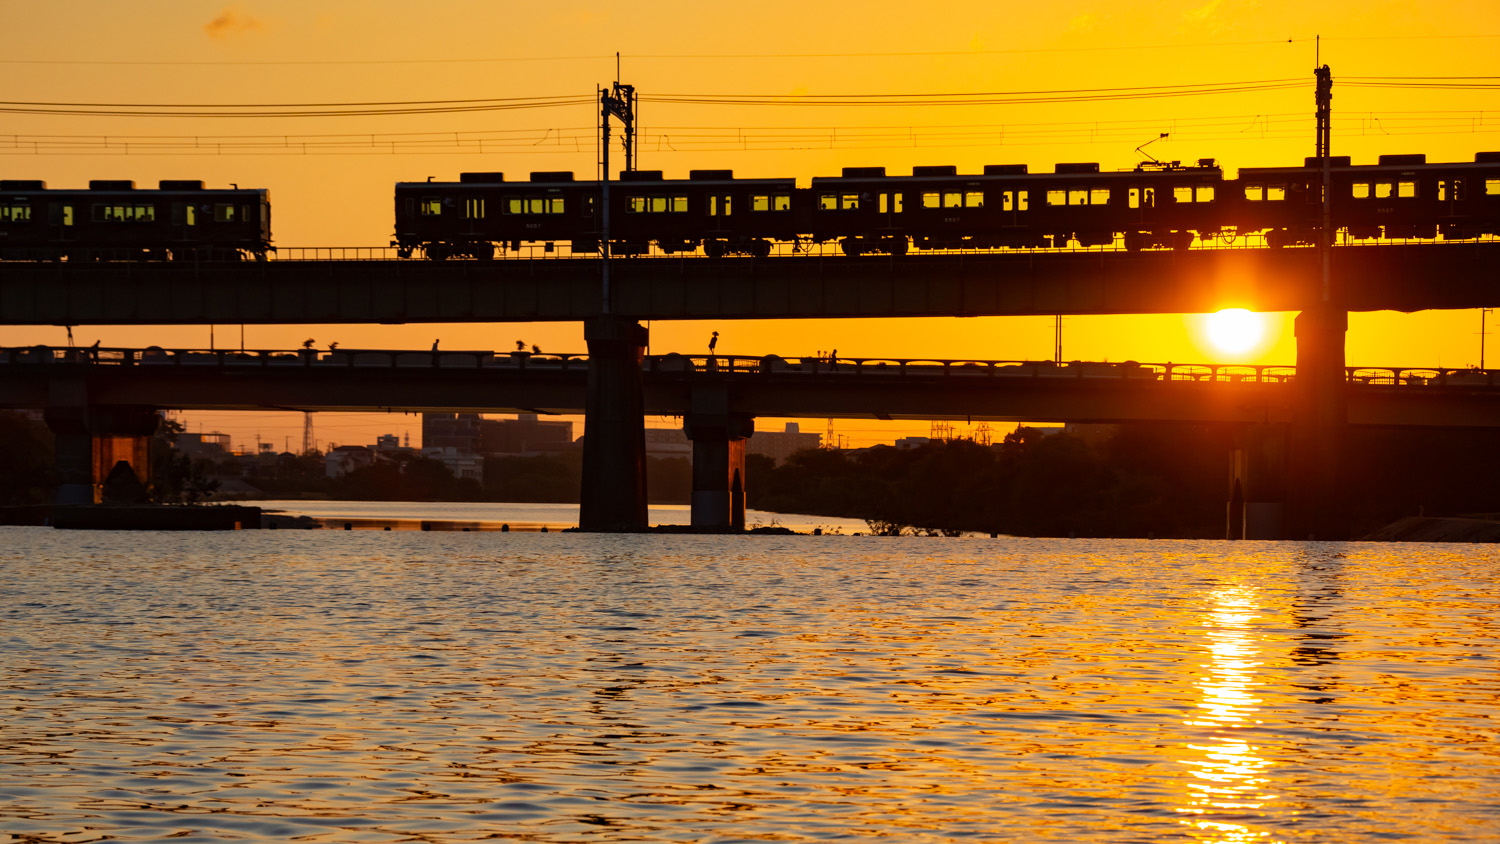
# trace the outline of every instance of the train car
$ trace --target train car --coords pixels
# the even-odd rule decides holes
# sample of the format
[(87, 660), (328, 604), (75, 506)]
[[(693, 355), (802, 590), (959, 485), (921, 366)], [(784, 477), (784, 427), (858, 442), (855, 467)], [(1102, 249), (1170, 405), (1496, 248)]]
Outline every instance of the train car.
[[(1352, 239), (1395, 238), (1433, 239), (1439, 235), (1452, 240), (1500, 234), (1500, 152), (1480, 152), (1473, 163), (1427, 163), (1424, 154), (1381, 155), (1375, 165), (1354, 165), (1348, 156), (1330, 156), (1331, 213), (1333, 229)], [(1242, 168), (1238, 182), (1243, 194), (1241, 226), (1265, 233), (1268, 245), (1276, 247), (1314, 243), (1321, 223), (1323, 174), (1321, 158), (1307, 158), (1303, 167)]]
[[(602, 193), (599, 181), (576, 181), (571, 172), (535, 172), (527, 182), (506, 182), (500, 173), (464, 173), (458, 182), (397, 183), (396, 188), (396, 247), (401, 258), (420, 252), (434, 261), (451, 257), (492, 258), (497, 248), (517, 250), (524, 243), (567, 244), (574, 253), (597, 251), (603, 222), (599, 209)], [(619, 256), (644, 255), (654, 246), (667, 254), (702, 251), (711, 256), (738, 254), (768, 256), (774, 241), (796, 242), (798, 231), (793, 206), (795, 179), (736, 179), (729, 170), (694, 170), (687, 180), (666, 180), (660, 171), (629, 171), (610, 185), (611, 253)]]
[(1219, 235), (1227, 220), (1222, 171), (1211, 159), (1192, 165), (1165, 164), (1123, 172), (1101, 172), (1097, 163), (1059, 163), (1051, 174), (1030, 174), (1026, 165), (987, 165), (981, 174), (962, 175), (951, 165), (915, 167), (911, 176), (887, 176), (882, 168), (845, 168), (841, 177), (817, 177), (812, 180), (809, 229), (815, 242), (839, 241), (847, 255), (875, 252), (904, 255), (909, 245), (919, 249), (1064, 247), (1072, 241), (1084, 246), (1105, 246), (1121, 240), (1131, 250), (1155, 246), (1188, 247), (1195, 237), (1206, 239)]
[(519, 249), (524, 242), (567, 243), (576, 251), (597, 248), (597, 234), (590, 245), (590, 233), (596, 230), (598, 181), (576, 181), (571, 171), (541, 171), (531, 173), (528, 182), (506, 182), (503, 173), (461, 173), (458, 182), (402, 182), (395, 185), (395, 246), (400, 257), (409, 257), (418, 252), (435, 261), (458, 256), (486, 260), (494, 257), (497, 249)]
[(621, 181), (610, 186), (612, 254), (644, 255), (653, 244), (667, 255), (701, 249), (710, 257), (729, 255), (769, 256), (775, 242), (797, 243), (801, 222), (795, 206), (797, 191), (794, 178), (736, 179), (732, 170), (691, 170), (687, 180), (665, 180), (660, 171), (621, 172)]
[(205, 189), (201, 181), (163, 180), (156, 189), (137, 189), (131, 180), (91, 180), (88, 189), (49, 189), (41, 180), (0, 180), (0, 260), (239, 260), (249, 256), (262, 261), (272, 249), (268, 191), (261, 189)]

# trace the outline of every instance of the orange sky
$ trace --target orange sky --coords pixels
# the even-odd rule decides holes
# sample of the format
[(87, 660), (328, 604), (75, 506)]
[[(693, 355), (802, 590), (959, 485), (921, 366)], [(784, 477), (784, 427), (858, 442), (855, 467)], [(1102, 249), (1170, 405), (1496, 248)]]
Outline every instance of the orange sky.
[[(1500, 38), (1500, 6), (1489, 0), (1434, 2), (1169, 0), (1070, 4), (951, 2), (927, 8), (881, 1), (820, 8), (779, 0), (735, 7), (687, 2), (505, 4), (464, 0), (425, 4), (371, 0), (325, 2), (153, 0), (111, 5), (92, 0), (11, 0), (0, 6), (7, 100), (63, 103), (339, 103), (560, 95), (586, 97), (615, 78), (615, 51), (623, 53), (621, 79), (651, 94), (888, 94), (1056, 90), (1292, 78), (1307, 82), (1294, 90), (1110, 103), (965, 107), (787, 108), (642, 104), (641, 166), (681, 177), (692, 167), (733, 168), (738, 175), (812, 177), (859, 164), (905, 173), (914, 164), (954, 164), (969, 173), (988, 163), (1024, 162), (1045, 172), (1057, 161), (1098, 161), (1106, 170), (1133, 166), (1136, 146), (1165, 131), (1150, 151), (1164, 159), (1218, 158), (1226, 169), (1297, 162), (1312, 152), (1314, 36), (1335, 76), (1333, 152), (1369, 162), (1379, 153), (1426, 152), (1430, 160), (1471, 160), (1478, 150), (1500, 149), (1500, 122), (1462, 122), (1500, 104), (1497, 94), (1340, 88), (1341, 77), (1490, 75)], [(391, 183), (470, 171), (595, 170), (592, 104), (562, 108), (413, 116), (207, 119), (7, 115), (0, 133), (0, 171), (6, 178), (43, 179), (55, 187), (82, 186), (90, 179), (193, 179), (269, 188), (278, 246), (383, 246), (390, 238)], [(712, 329), (721, 331), (720, 353), (799, 355), (837, 347), (841, 357), (1051, 358), (1051, 317), (957, 320), (652, 323), (652, 351), (701, 352)], [(247, 327), (247, 348), (288, 348), (309, 337), (346, 346), (426, 348), (439, 335), (447, 348), (510, 348), (517, 338), (554, 351), (584, 351), (579, 324), (492, 326)], [(1454, 366), (1478, 363), (1480, 315), (1470, 312), (1354, 315), (1347, 344), (1350, 364)], [(1068, 317), (1063, 352), (1069, 359), (1225, 360), (1203, 342), (1196, 317)], [(73, 330), (82, 343), (207, 347), (209, 327), (87, 327)], [(301, 415), (191, 415), (190, 426), (228, 429), (237, 442), (301, 440)], [(413, 417), (319, 417), (322, 441), (369, 442), (379, 433), (420, 430)], [(1288, 316), (1277, 315), (1263, 344), (1238, 360), (1289, 364), (1295, 357)], [(926, 431), (922, 426), (838, 423), (855, 444)], [(508, 133), (525, 142), (482, 154), (454, 150), (449, 138)], [(63, 342), (63, 328), (0, 328), (0, 345)], [(213, 343), (239, 346), (240, 326), (216, 326)], [(304, 154), (299, 142), (339, 140), (329, 153)], [(286, 144), (247, 155), (249, 142)], [(100, 137), (114, 138), (111, 152), (97, 151)]]

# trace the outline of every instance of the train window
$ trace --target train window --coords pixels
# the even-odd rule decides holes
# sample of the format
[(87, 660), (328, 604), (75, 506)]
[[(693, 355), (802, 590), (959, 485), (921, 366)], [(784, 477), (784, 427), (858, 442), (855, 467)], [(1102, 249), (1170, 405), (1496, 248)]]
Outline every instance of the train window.
[(470, 198), (465, 200), (465, 215), (466, 219), (483, 219), (485, 216), (485, 204), (483, 198)]
[(785, 194), (764, 196), (751, 196), (752, 210), (757, 211), (785, 211), (790, 209), (790, 194)]
[(884, 214), (889, 212), (889, 194), (885, 193), (881, 193), (879, 196), (879, 205), (878, 207), (879, 213)]
[[(64, 226), (74, 226), (74, 206), (65, 204), (60, 206), (61, 218), (61, 224)], [(52, 209), (57, 210), (59, 206), (53, 205)]]
[(1244, 189), (1246, 199), (1252, 201), (1263, 201), (1265, 198), (1265, 186), (1258, 184), (1247, 184)]
[(950, 192), (943, 195), (943, 208), (951, 208), (962, 207), (963, 203), (963, 194), (956, 192)]
[(981, 192), (967, 192), (964, 197), (964, 203), (965, 207), (984, 207), (984, 194)]
[(27, 222), (31, 220), (31, 206), (28, 204), (20, 204), (16, 205), (0, 205), (0, 222), (8, 222), (12, 223), (21, 222)]
[(1370, 183), (1357, 182), (1352, 184), (1352, 197), (1358, 199), (1369, 198), (1371, 194), (1370, 187)]
[(857, 210), (859, 206), (859, 194), (842, 194), (840, 197), (840, 206), (841, 210)]
[(1094, 205), (1106, 205), (1109, 203), (1111, 192), (1109, 188), (1096, 188), (1090, 190), (1090, 195), (1089, 204)]
[(1282, 201), (1286, 199), (1286, 187), (1282, 185), (1268, 185), (1266, 189), (1266, 199), (1269, 201)]
[[(670, 210), (674, 213), (686, 213), (688, 210), (688, 196), (672, 196)], [(730, 215), (730, 197), (726, 196), (724, 199), (724, 215)]]
[(1487, 179), (1485, 185), (1485, 191), (1486, 195), (1500, 195), (1500, 179)]
[(627, 198), (625, 209), (627, 213), (641, 213), (646, 211), (646, 198), (641, 196), (632, 196)]
[(1029, 191), (1018, 191), (1016, 195), (1017, 197), (1017, 210), (1022, 211), (1028, 210), (1029, 206)]
[(1015, 210), (1014, 192), (1010, 191), (1003, 191), (1001, 194), (1001, 206), (1003, 211), (1009, 212)]
[(1375, 194), (1377, 198), (1388, 198), (1392, 196), (1393, 190), (1393, 183), (1387, 182), (1379, 182), (1375, 184)]
[(195, 204), (184, 202), (172, 203), (171, 214), (172, 212), (171, 222), (175, 225), (184, 225), (191, 226), (196, 225), (196, 220), (197, 210)]
[(1196, 187), (1195, 194), (1195, 201), (1202, 203), (1214, 201), (1215, 195), (1215, 187), (1211, 185), (1201, 185)]
[(1046, 204), (1050, 206), (1057, 205), (1066, 205), (1067, 199), (1067, 195), (1065, 191), (1061, 190), (1048, 190), (1046, 196)]
[(425, 216), (441, 215), (442, 204), (440, 199), (435, 197), (425, 197), (421, 199), (421, 214)]
[(1180, 203), (1189, 203), (1193, 202), (1193, 188), (1190, 186), (1175, 186), (1173, 190), (1174, 201)]
[(1067, 191), (1067, 205), (1084, 205), (1088, 204), (1089, 192), (1087, 189), (1071, 189)]
[(934, 192), (932, 193), (926, 193), (922, 194), (922, 208), (940, 208), (941, 200), (940, 194)]
[(236, 210), (234, 205), (230, 204), (216, 204), (214, 208), (214, 218), (215, 222), (226, 222), (231, 223), (235, 221), (235, 216)]
[(830, 194), (824, 194), (819, 196), (819, 210), (837, 210), (837, 196)]
[(1403, 181), (1398, 183), (1397, 195), (1401, 198), (1411, 198), (1417, 196), (1417, 184), (1413, 181)]

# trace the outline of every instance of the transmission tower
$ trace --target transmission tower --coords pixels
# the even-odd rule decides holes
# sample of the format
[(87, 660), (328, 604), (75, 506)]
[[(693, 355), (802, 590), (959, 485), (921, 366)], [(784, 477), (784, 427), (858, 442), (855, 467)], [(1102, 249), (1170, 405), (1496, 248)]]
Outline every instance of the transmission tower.
[(313, 426), (312, 413), (304, 411), (304, 418), (301, 453), (305, 455), (311, 452), (314, 446), (314, 431)]

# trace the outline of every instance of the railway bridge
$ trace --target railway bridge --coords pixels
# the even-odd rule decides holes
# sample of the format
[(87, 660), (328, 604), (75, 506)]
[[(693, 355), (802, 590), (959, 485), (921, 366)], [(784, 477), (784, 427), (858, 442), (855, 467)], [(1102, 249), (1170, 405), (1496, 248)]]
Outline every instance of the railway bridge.
[[(0, 324), (256, 324), (583, 321), (589, 354), (583, 390), (588, 423), (580, 522), (588, 530), (634, 530), (646, 526), (643, 426), (652, 369), (646, 366), (643, 320), (855, 318), (1207, 312), (1230, 306), (1297, 312), (1298, 378), (1288, 385), (1287, 488), (1293, 491), (1282, 536), (1342, 538), (1348, 530), (1338, 511), (1344, 431), (1354, 410), (1344, 355), (1348, 311), (1500, 307), (1495, 275), (1500, 243), (1492, 241), (1389, 243), (1308, 248), (1228, 248), (1130, 251), (1109, 247), (1054, 251), (988, 251), (857, 257), (799, 254), (761, 258), (639, 257), (603, 261), (595, 257), (527, 256), (501, 260), (436, 262), (392, 259), (381, 250), (286, 250), (286, 258), (257, 262), (6, 262), (0, 266)], [(689, 410), (690, 432), (734, 442), (737, 423), (728, 392), (699, 389)], [(796, 390), (782, 383), (763, 392), (751, 412), (799, 415), (777, 404)], [(1141, 394), (1141, 404), (1166, 400), (1166, 394)]]

